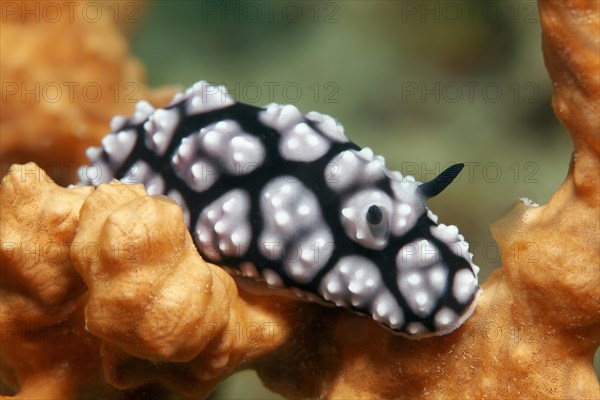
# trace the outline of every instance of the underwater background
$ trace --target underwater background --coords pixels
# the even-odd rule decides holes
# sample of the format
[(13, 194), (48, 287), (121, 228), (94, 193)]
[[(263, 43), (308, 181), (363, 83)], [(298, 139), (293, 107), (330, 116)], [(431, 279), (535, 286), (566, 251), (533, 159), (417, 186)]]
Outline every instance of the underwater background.
[[(295, 104), (303, 113), (314, 110), (333, 116), (344, 125), (347, 136), (361, 147), (367, 146), (385, 157), (387, 168), (414, 175), (418, 181), (428, 181), (453, 162), (463, 162), (467, 165), (456, 181), (429, 205), (445, 224), (455, 224), (471, 245), (482, 283), (501, 262), (501, 256), (488, 227), (502, 216), (521, 196), (545, 204), (566, 176), (572, 147), (569, 138), (551, 110), (551, 84), (542, 60), (539, 18), (536, 1), (175, 1), (152, 2), (140, 11), (140, 18), (132, 37), (132, 51), (146, 63), (150, 85), (177, 84), (187, 86), (201, 79), (226, 86), (236, 100), (260, 106), (271, 102)], [(221, 385), (211, 399), (274, 399), (281, 398), (262, 387), (254, 372), (240, 372)], [(529, 254), (522, 254), (535, 263), (535, 245)]]
[[(521, 196), (544, 204), (565, 178), (572, 149), (570, 139), (550, 108), (552, 85), (543, 64), (539, 18), (535, 0), (330, 1), (295, 0), (235, 1), (123, 1), (107, 7), (129, 34), (132, 51), (146, 66), (149, 85), (178, 84), (184, 88), (201, 79), (224, 85), (238, 101), (261, 106), (272, 102), (294, 104), (304, 113), (314, 110), (331, 115), (344, 125), (347, 136), (361, 147), (370, 147), (385, 158), (387, 167), (413, 176), (420, 181), (429, 181), (452, 163), (463, 162), (466, 166), (457, 180), (428, 204), (444, 224), (456, 224), (471, 246), (475, 263), (481, 267), (480, 283), (503, 263), (488, 226), (503, 216)], [(263, 386), (253, 370), (237, 373), (219, 386), (210, 399), (281, 399)], [(534, 242), (523, 254), (512, 254), (536, 265), (536, 247)], [(597, 351), (594, 363), (598, 372), (599, 355)]]
[[(482, 283), (502, 261), (488, 226), (505, 214), (521, 196), (542, 204), (547, 201), (566, 176), (572, 149), (569, 137), (550, 109), (552, 91), (541, 53), (541, 31), (536, 1), (278, 1), (176, 1), (148, 3), (132, 38), (132, 51), (146, 63), (150, 85), (177, 83), (187, 86), (200, 79), (222, 84), (240, 101), (260, 106), (271, 102), (295, 104), (303, 113), (314, 110), (331, 115), (343, 124), (348, 137), (362, 147), (367, 146), (385, 157), (388, 168), (414, 175), (417, 180), (428, 181), (451, 163), (464, 162), (466, 166), (458, 180), (429, 204), (444, 223), (457, 225), (471, 245)], [(263, 388), (253, 372), (240, 372), (222, 384), (211, 399), (257, 399), (280, 398)], [(531, 253), (521, 255), (535, 261), (535, 245)]]

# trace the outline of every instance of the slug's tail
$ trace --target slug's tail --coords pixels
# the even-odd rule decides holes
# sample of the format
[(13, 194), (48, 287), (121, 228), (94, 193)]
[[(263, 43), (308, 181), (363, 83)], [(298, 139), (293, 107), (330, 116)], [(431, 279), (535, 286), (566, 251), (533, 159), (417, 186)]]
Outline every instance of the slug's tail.
[(459, 163), (451, 166), (446, 169), (431, 181), (424, 183), (417, 188), (417, 192), (422, 196), (428, 199), (436, 196), (444, 190), (457, 177), (464, 167), (464, 163)]

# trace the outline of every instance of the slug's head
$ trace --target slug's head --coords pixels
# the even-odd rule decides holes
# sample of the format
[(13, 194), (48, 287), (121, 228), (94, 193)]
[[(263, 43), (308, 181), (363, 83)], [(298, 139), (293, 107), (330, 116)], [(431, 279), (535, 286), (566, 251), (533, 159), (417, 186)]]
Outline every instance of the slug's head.
[[(385, 168), (383, 158), (374, 155), (370, 149), (346, 150), (332, 160), (338, 172), (328, 185), (340, 198), (338, 216), (344, 233), (342, 256), (336, 267), (339, 276), (326, 275), (320, 285), (325, 298), (338, 304), (371, 314), (373, 318), (394, 331), (416, 337), (444, 334), (456, 329), (473, 311), (479, 292), (477, 280), (478, 267), (472, 264), (472, 255), (468, 251), (468, 245), (455, 226), (437, 225), (437, 218), (427, 207), (426, 200), (440, 193), (461, 172), (462, 164), (451, 166), (432, 181), (424, 184), (415, 181), (413, 177), (390, 171)], [(347, 276), (348, 292), (343, 294), (328, 289), (329, 281), (339, 281), (342, 275)]]

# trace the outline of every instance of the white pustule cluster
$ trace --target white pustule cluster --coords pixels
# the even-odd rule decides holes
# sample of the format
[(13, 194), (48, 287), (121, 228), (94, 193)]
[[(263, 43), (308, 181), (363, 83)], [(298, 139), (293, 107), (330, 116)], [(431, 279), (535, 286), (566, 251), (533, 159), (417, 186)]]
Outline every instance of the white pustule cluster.
[(122, 182), (128, 184), (133, 184), (140, 183), (144, 185), (148, 194), (153, 195), (164, 193), (165, 183), (161, 175), (154, 173), (150, 166), (145, 161), (141, 160), (134, 163), (121, 179)]
[[(124, 116), (117, 116), (113, 117), (110, 123), (111, 132), (103, 138), (101, 147), (89, 147), (86, 151), (86, 155), (93, 165), (80, 168), (79, 173), (80, 180), (82, 184), (88, 184), (97, 185), (110, 182), (114, 177), (115, 172), (121, 168), (133, 151), (137, 142), (137, 136), (135, 128), (125, 129), (126, 123), (138, 124), (150, 117), (156, 110), (146, 101), (139, 101), (136, 105), (133, 115), (130, 119)], [(135, 170), (145, 168), (140, 165), (138, 169), (130, 168), (125, 175), (129, 176), (129, 183), (142, 183), (141, 179), (136, 181)], [(103, 152), (106, 156), (108, 163), (102, 158)], [(118, 179), (124, 178), (119, 176)]]
[(146, 147), (156, 153), (157, 155), (164, 156), (166, 151), (172, 140), (176, 128), (179, 122), (179, 114), (177, 109), (159, 109), (149, 116), (148, 120), (144, 124), (143, 126), (145, 130), (145, 143)]
[(409, 175), (399, 178), (393, 174), (390, 183), (393, 192), (394, 204), (393, 214), (391, 228), (391, 233), (395, 236), (402, 236), (415, 226), (419, 217), (426, 212), (426, 205), (422, 198), (416, 192), (418, 187), (421, 183), (416, 181), (413, 177)]
[(186, 100), (186, 115), (193, 115), (205, 113), (230, 106), (236, 103), (234, 100), (229, 94), (224, 86), (218, 86), (212, 85), (206, 81), (199, 81), (182, 93), (177, 93), (172, 100), (170, 106)]
[(401, 248), (396, 257), (396, 263), (398, 280), (397, 285), (407, 302), (412, 311), (419, 317), (427, 317), (432, 311), (436, 304), (439, 297), (443, 292), (446, 286), (447, 273), (447, 269), (441, 262), (441, 256), (437, 248), (427, 240), (423, 239), (409, 243)]
[[(398, 280), (397, 284), (402, 295), (413, 313), (421, 318), (432, 318), (437, 330), (441, 332), (449, 331), (462, 323), (461, 318), (467, 318), (471, 314), (465, 314), (461, 317), (455, 311), (448, 307), (443, 307), (432, 315), (441, 296), (448, 290), (458, 303), (466, 304), (476, 291), (477, 285), (476, 275), (479, 269), (473, 264), (456, 272), (450, 282), (448, 266), (444, 262), (439, 250), (434, 244), (427, 240), (421, 239), (410, 243), (401, 248), (396, 257), (396, 264)], [(442, 228), (434, 227), (438, 238), (443, 236), (446, 240), (453, 235), (457, 235), (457, 228), (439, 225)], [(427, 330), (422, 324), (414, 322), (407, 326), (407, 333), (415, 335), (421, 334)]]
[(282, 106), (275, 104), (269, 104), (265, 110), (259, 113), (259, 120), (265, 125), (277, 130), (281, 135), (279, 142), (279, 152), (283, 159), (294, 161), (301, 161), (306, 162), (313, 161), (321, 157), (328, 151), (331, 146), (331, 142), (309, 126), (306, 122), (304, 117), (296, 107), (291, 105)]
[(353, 150), (346, 150), (337, 155), (331, 160), (330, 164), (335, 166), (335, 170), (325, 171), (326, 184), (337, 193), (345, 191), (353, 185), (364, 187), (370, 186), (376, 181), (381, 179), (385, 176), (384, 171), (384, 158), (380, 156), (374, 156), (373, 151), (369, 148), (365, 148), (359, 151)]
[(478, 267), (472, 263), (473, 258), (473, 254), (469, 252), (469, 245), (465, 240), (463, 235), (459, 234), (458, 228), (454, 225), (439, 224), (439, 225), (430, 227), (431, 234), (436, 238), (447, 244), (451, 251), (458, 256), (463, 258), (469, 261), (476, 275), (480, 272)]
[(171, 164), (178, 177), (185, 181), (187, 185), (197, 192), (202, 192), (210, 188), (223, 174), (240, 176), (247, 174), (253, 171), (263, 163), (265, 156), (265, 150), (263, 145), (257, 137), (243, 131), (239, 124), (232, 120), (225, 120), (210, 125), (183, 139), (172, 158)]
[(312, 111), (306, 114), (306, 118), (314, 124), (323, 134), (326, 137), (334, 142), (341, 143), (345, 143), (349, 141), (344, 132), (343, 126), (332, 117), (328, 115), (319, 113), (319, 112)]
[(248, 216), (250, 209), (250, 197), (243, 189), (234, 189), (223, 195), (206, 207), (200, 215), (193, 233), (196, 241), (203, 254), (214, 260), (221, 260), (223, 256), (243, 257), (250, 245), (252, 237), (252, 229)]
[[(102, 147), (89, 147), (86, 151), (86, 155), (93, 163), (93, 165), (80, 168), (78, 172), (80, 179), (83, 183), (96, 185), (110, 182), (114, 177), (114, 173), (117, 169), (121, 168), (127, 158), (131, 153), (137, 141), (137, 136), (135, 130), (131, 129), (126, 129), (114, 133), (110, 133), (102, 139)], [(103, 150), (108, 159), (108, 163), (102, 158)]]
[(342, 257), (329, 272), (325, 275), (320, 284), (319, 291), (323, 298), (334, 303), (339, 306), (369, 308), (372, 316), (376, 320), (393, 328), (399, 328), (404, 322), (404, 315), (401, 308), (384, 284), (378, 267), (371, 261), (361, 256), (354, 255)]
[(274, 179), (264, 187), (260, 196), (260, 204), (264, 227), (258, 238), (258, 249), (267, 259), (281, 261), (285, 272), (296, 281), (302, 283), (308, 283), (326, 264), (333, 250), (333, 239), (330, 229), (323, 219), (316, 196), (307, 188), (295, 178), (291, 176), (283, 176)]
[[(273, 103), (267, 106), (265, 110), (259, 113), (259, 119), (263, 124), (276, 130), (282, 135), (279, 144), (279, 154), (286, 160), (308, 162), (313, 161), (323, 156), (331, 147), (332, 142), (347, 142), (342, 126), (335, 121), (332, 117), (315, 112), (310, 112), (305, 116), (293, 105), (280, 105)], [(308, 122), (312, 123), (318, 130), (313, 129)]]

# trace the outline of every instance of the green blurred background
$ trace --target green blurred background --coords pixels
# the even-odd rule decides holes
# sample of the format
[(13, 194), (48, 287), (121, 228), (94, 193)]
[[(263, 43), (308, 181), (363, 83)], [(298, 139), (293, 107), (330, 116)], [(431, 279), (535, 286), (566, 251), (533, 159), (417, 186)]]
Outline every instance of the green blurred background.
[[(348, 137), (361, 146), (368, 146), (386, 158), (388, 167), (412, 174), (419, 180), (428, 180), (450, 163), (460, 161), (468, 164), (460, 179), (429, 204), (444, 223), (458, 225), (472, 247), (483, 281), (502, 263), (488, 225), (502, 216), (522, 195), (545, 204), (566, 175), (571, 151), (570, 140), (550, 109), (551, 85), (544, 67), (541, 50), (541, 32), (536, 1), (275, 1), (164, 1), (148, 3), (136, 16), (140, 22), (133, 33), (132, 51), (146, 63), (150, 84), (190, 84), (201, 79), (225, 85), (238, 100), (260, 106), (272, 102), (296, 104), (304, 113), (313, 110), (332, 115), (344, 125)], [(259, 399), (280, 398), (263, 388), (253, 372), (243, 372), (226, 381), (213, 395), (214, 399)]]

